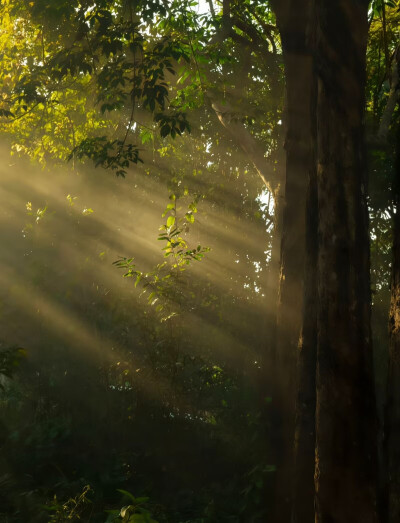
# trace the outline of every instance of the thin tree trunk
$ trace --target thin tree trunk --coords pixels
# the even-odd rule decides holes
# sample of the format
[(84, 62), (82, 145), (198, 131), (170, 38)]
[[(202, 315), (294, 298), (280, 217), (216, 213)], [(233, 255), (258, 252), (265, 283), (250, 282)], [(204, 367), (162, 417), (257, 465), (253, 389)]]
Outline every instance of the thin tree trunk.
[(393, 57), (391, 72), (390, 78), (389, 78), (391, 87), (385, 108), (382, 116), (377, 135), (378, 143), (383, 143), (386, 141), (393, 115), (396, 106), (399, 99), (400, 91), (400, 87), (399, 83), (400, 79), (400, 43), (396, 48)]
[(393, 188), (393, 196), (396, 211), (394, 215), (393, 234), (393, 254), (391, 288), (391, 298), (389, 318), (389, 359), (388, 380), (387, 401), (385, 417), (386, 432), (385, 437), (385, 447), (388, 466), (388, 511), (390, 523), (398, 523), (400, 519), (400, 124), (397, 130), (396, 157), (396, 170)]
[(368, 0), (316, 0), (316, 56), (318, 72), (317, 132), (318, 136), (317, 179), (319, 213), (318, 238), (318, 332), (316, 426), (316, 466), (315, 477), (316, 499), (316, 523), (376, 522), (377, 433), (370, 324), (370, 296), (368, 218), (365, 181), (365, 156), (363, 142), (363, 124)]
[[(278, 296), (280, 277), (279, 279), (280, 269), (280, 257), (282, 233), (283, 205), (284, 199), (282, 195), (282, 189), (279, 185), (274, 194), (274, 226), (271, 247), (271, 257), (268, 268), (267, 284), (267, 291), (274, 301), (271, 307), (270, 316), (271, 320), (268, 325), (267, 340), (267, 350), (265, 354), (265, 367), (271, 368), (271, 362), (275, 358), (276, 336), (277, 295)], [(269, 376), (269, 381), (271, 380), (272, 376)]]

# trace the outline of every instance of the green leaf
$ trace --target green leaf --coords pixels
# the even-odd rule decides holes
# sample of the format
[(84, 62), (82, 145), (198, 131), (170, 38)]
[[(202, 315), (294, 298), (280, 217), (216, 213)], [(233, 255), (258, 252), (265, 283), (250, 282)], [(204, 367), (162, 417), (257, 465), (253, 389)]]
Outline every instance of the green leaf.
[(160, 134), (163, 138), (167, 136), (171, 132), (171, 128), (168, 124), (164, 124), (161, 128), (160, 130)]
[(175, 217), (173, 216), (169, 216), (167, 220), (167, 227), (171, 228), (175, 223)]
[(136, 279), (134, 286), (135, 284), (135, 289), (139, 283), (140, 282), (142, 278), (142, 274), (138, 273)]
[[(128, 498), (132, 500), (134, 503), (136, 502), (136, 498), (129, 492), (125, 490), (121, 489), (117, 489), (117, 491), (124, 495)], [(126, 507), (125, 507), (123, 508), (128, 508)]]
[(147, 514), (134, 514), (128, 519), (129, 523), (158, 523), (153, 519)]
[(134, 508), (131, 506), (133, 505), (129, 505), (121, 508), (120, 513), (120, 517), (125, 518), (129, 513), (130, 509)]
[(137, 497), (136, 500), (136, 504), (143, 504), (148, 502), (150, 498), (148, 497), (142, 496), (144, 497)]

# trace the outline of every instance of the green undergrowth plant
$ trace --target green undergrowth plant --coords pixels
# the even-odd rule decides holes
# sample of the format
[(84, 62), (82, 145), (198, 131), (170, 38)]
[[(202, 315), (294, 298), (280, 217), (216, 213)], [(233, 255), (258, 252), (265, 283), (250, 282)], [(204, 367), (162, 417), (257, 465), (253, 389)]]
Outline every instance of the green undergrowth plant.
[(148, 505), (149, 499), (148, 497), (136, 497), (126, 490), (118, 489), (121, 494), (131, 502), (127, 505), (123, 506), (120, 510), (110, 510), (106, 512), (110, 515), (107, 519), (106, 523), (116, 522), (127, 523), (160, 523), (154, 519)]
[(43, 506), (43, 509), (50, 513), (49, 523), (59, 523), (83, 521), (88, 521), (89, 516), (88, 513), (88, 506), (92, 503), (89, 497), (92, 492), (91, 486), (87, 485), (82, 488), (84, 489), (74, 497), (70, 497), (66, 502), (60, 502), (55, 495), (52, 501), (48, 504)]
[[(11, 379), (14, 374), (18, 369), (22, 361), (23, 361), (27, 354), (26, 350), (22, 348), (18, 347), (10, 347), (0, 351), (0, 377), (2, 376)], [(4, 386), (0, 380), (0, 388), (4, 390)]]
[(190, 202), (184, 215), (178, 217), (177, 198), (173, 193), (170, 197), (171, 202), (167, 206), (162, 216), (167, 217), (166, 222), (159, 229), (159, 234), (157, 239), (165, 244), (162, 249), (164, 260), (156, 265), (154, 269), (148, 272), (144, 272), (137, 267), (133, 258), (122, 257), (114, 262), (115, 266), (126, 271), (123, 276), (126, 277), (135, 278), (135, 286), (142, 285), (142, 294), (147, 294), (147, 301), (150, 306), (155, 307), (156, 312), (160, 315), (160, 321), (164, 322), (179, 314), (179, 306), (188, 305), (187, 298), (183, 292), (181, 284), (185, 273), (194, 261), (201, 261), (210, 248), (199, 245), (192, 248), (184, 237), (188, 224), (193, 224), (195, 220), (194, 216), (197, 212), (198, 196)]

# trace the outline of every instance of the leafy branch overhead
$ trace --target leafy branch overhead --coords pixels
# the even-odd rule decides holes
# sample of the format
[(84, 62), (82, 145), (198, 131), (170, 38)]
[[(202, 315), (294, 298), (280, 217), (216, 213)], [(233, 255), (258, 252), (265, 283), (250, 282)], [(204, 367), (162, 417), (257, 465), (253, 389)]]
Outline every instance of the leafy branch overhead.
[[(281, 102), (274, 79), (282, 76), (280, 60), (277, 51), (277, 32), (271, 12), (246, 1), (242, 10), (233, 3), (229, 20), (222, 9), (212, 8), (210, 12), (198, 15), (196, 1), (145, 0), (122, 2), (110, 0), (80, 2), (76, 0), (37, 0), (28, 3), (18, 0), (4, 5), (3, 78), (3, 96), (0, 103), (0, 126), (5, 129), (16, 128), (16, 142), (14, 147), (17, 152), (28, 151), (42, 162), (54, 157), (89, 158), (97, 165), (112, 169), (122, 176), (131, 163), (136, 163), (139, 158), (138, 148), (134, 146), (143, 130), (158, 131), (161, 139), (172, 138), (191, 132), (190, 120), (200, 108), (206, 112), (215, 104), (233, 109), (234, 118), (225, 110), (222, 125), (245, 152), (255, 151), (251, 161), (267, 186), (277, 186), (274, 164), (266, 159), (277, 146), (276, 137), (259, 125), (260, 106), (273, 95), (278, 106)], [(242, 87), (226, 81), (226, 77), (240, 76)], [(28, 132), (34, 127), (35, 133)]]
[(96, 167), (100, 166), (104, 168), (114, 170), (117, 176), (125, 176), (126, 170), (131, 163), (137, 164), (142, 161), (139, 156), (139, 150), (134, 144), (127, 144), (121, 140), (108, 140), (106, 136), (85, 139), (78, 145), (74, 148), (69, 157), (69, 160), (76, 158), (81, 159), (86, 157), (94, 161)]
[[(9, 40), (3, 56), (4, 72), (7, 82), (0, 106), (0, 117), (15, 120), (37, 114), (43, 119), (58, 118), (65, 105), (65, 96), (68, 91), (82, 98), (87, 109), (97, 108), (99, 115), (108, 114), (109, 122), (99, 126), (95, 121), (82, 132), (78, 129), (86, 115), (82, 112), (79, 122), (73, 114), (68, 115), (71, 124), (67, 126), (72, 142), (70, 157), (89, 157), (98, 165), (115, 170), (118, 176), (124, 174), (129, 165), (139, 160), (138, 149), (130, 143), (129, 136), (134, 130), (138, 112), (147, 111), (159, 127), (161, 137), (180, 135), (191, 130), (184, 111), (171, 98), (171, 79), (180, 63), (190, 63), (189, 46), (175, 35), (159, 33), (157, 27), (166, 12), (165, 3), (144, 1), (117, 4), (111, 0), (85, 2), (45, 1), (38, 0), (31, 3), (17, 2), (11, 7), (7, 2), (2, 9), (8, 23)], [(28, 50), (21, 49), (21, 57), (17, 60), (18, 74), (15, 75), (15, 56), (11, 55), (21, 43), (20, 36), (26, 32), (25, 24), (29, 24), (35, 45)], [(104, 138), (100, 131), (111, 124), (123, 129), (124, 139)], [(29, 53), (28, 61), (22, 57)]]

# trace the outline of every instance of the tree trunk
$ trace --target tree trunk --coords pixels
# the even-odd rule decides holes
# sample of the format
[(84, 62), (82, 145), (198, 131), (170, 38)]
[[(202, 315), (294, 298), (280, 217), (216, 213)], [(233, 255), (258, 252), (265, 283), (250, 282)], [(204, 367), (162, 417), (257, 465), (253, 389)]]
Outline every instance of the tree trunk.
[(315, 160), (316, 154), (315, 146), (316, 142), (316, 87), (314, 69), (310, 73), (310, 121), (311, 127), (310, 131), (309, 173), (309, 184), (307, 197), (305, 261), (302, 328), (298, 349), (297, 366), (297, 386), (295, 428), (294, 451), (294, 471), (292, 523), (308, 523), (314, 521), (314, 503), (315, 493), (314, 482), (315, 460), (315, 424), (316, 390), (317, 336), (317, 282), (316, 273), (318, 250), (318, 208), (316, 166)]
[[(282, 229), (283, 207), (284, 199), (282, 194), (282, 187), (279, 185), (274, 194), (274, 226), (271, 247), (271, 258), (268, 266), (268, 270), (266, 284), (268, 295), (271, 296), (272, 301), (269, 312), (270, 322), (268, 322), (267, 335), (267, 349), (265, 353), (264, 366), (270, 369), (270, 373), (274, 371), (271, 364), (275, 357), (276, 337), (277, 298), (278, 297), (280, 278), (280, 257), (281, 249)], [(268, 378), (269, 383), (273, 380), (273, 376), (269, 375)]]
[(393, 198), (396, 211), (394, 215), (393, 232), (393, 254), (391, 288), (391, 298), (389, 318), (389, 357), (387, 403), (385, 417), (386, 432), (385, 437), (385, 447), (388, 466), (388, 505), (389, 523), (400, 522), (400, 124), (397, 130), (396, 157), (396, 170), (393, 188)]
[(307, 2), (289, 1), (285, 7), (281, 4), (276, 6), (277, 20), (281, 35), (286, 79), (286, 120), (287, 132), (285, 144), (286, 154), (286, 181), (284, 189), (279, 294), (278, 302), (275, 373), (275, 406), (276, 412), (274, 428), (278, 435), (276, 489), (275, 497), (276, 509), (275, 521), (285, 523), (290, 521), (292, 506), (292, 493), (294, 458), (293, 451), (295, 417), (296, 375), (296, 360), (302, 320), (303, 284), (305, 249), (305, 218), (306, 198), (309, 175), (311, 147), (311, 109), (312, 58), (307, 43), (308, 10)]
[(370, 324), (370, 300), (368, 214), (365, 190), (365, 156), (363, 142), (363, 124), (368, 0), (316, 0), (316, 55), (318, 78), (317, 129), (318, 138), (317, 181), (319, 213), (318, 238), (318, 340), (316, 400), (316, 466), (315, 477), (316, 499), (316, 523), (376, 522), (377, 427), (373, 375)]
[(306, 523), (314, 521), (314, 503), (315, 493), (314, 482), (315, 460), (315, 423), (316, 389), (317, 330), (317, 285), (316, 276), (317, 254), (317, 228), (318, 218), (316, 177), (311, 174), (307, 202), (309, 209), (307, 219), (306, 252), (304, 284), (304, 304), (302, 333), (300, 338), (297, 365), (297, 388), (294, 451), (294, 473), (292, 523)]

